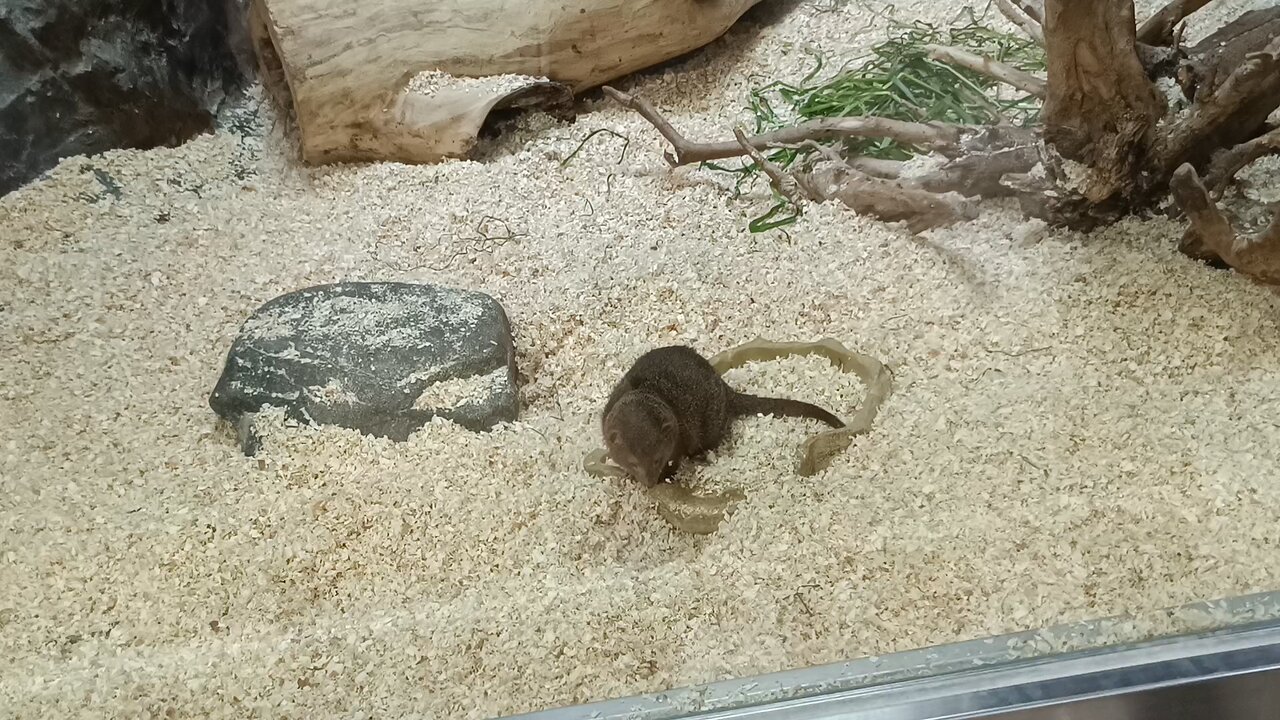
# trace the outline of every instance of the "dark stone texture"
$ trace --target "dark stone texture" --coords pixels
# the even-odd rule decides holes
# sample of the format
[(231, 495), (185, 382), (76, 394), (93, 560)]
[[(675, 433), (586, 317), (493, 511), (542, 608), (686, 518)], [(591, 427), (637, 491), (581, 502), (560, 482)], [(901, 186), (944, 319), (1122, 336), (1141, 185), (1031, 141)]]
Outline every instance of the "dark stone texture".
[[(510, 325), (504, 310), (490, 295), (430, 285), (348, 282), (307, 288), (278, 297), (262, 305), (243, 325), (209, 401), (212, 410), (235, 425), (245, 454), (254, 455), (258, 444), (252, 416), (265, 406), (282, 407), (291, 419), (323, 425), (336, 425), (402, 441), (436, 415), (481, 432), (502, 421), (514, 421), (518, 414), (516, 367)], [(438, 396), (440, 408), (422, 401), (452, 384), (454, 392)]]
[(0, 3), (0, 160), (0, 195), (10, 192), (55, 166), (62, 158), (120, 148), (145, 148), (176, 145), (213, 127), (215, 115), (222, 101), (245, 85), (246, 72), (252, 72), (252, 54), (244, 33), (247, 0), (5, 0)]

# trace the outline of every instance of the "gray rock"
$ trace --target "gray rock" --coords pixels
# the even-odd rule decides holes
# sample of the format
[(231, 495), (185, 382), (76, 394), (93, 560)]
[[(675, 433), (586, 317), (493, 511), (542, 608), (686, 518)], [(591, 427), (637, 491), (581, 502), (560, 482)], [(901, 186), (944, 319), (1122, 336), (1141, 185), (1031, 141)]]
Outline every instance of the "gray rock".
[(209, 401), (213, 411), (236, 426), (245, 455), (255, 455), (258, 445), (252, 417), (265, 406), (282, 407), (291, 419), (322, 425), (335, 425), (401, 441), (437, 414), (475, 431), (488, 430), (501, 421), (515, 421), (519, 410), (513, 340), (506, 312), (493, 298), (482, 293), (430, 285), (348, 282), (307, 288), (275, 298), (258, 308), (243, 325)]
[(144, 148), (178, 144), (213, 127), (215, 115), (223, 100), (243, 87), (247, 71), (252, 71), (252, 49), (245, 37), (247, 3), (243, 0), (5, 0), (0, 3), (0, 159), (0, 196), (43, 174), (63, 158), (118, 148)]

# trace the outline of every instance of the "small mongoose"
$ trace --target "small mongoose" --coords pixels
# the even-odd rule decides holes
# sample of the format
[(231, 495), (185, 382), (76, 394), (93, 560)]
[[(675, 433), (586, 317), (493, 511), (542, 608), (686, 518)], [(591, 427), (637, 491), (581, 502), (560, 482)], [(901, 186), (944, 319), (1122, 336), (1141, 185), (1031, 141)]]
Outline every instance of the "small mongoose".
[(634, 478), (649, 488), (674, 475), (681, 461), (713, 449), (723, 441), (734, 417), (755, 414), (814, 418), (834, 427), (843, 427), (844, 423), (831, 413), (813, 404), (791, 399), (754, 396), (734, 391), (698, 352), (688, 346), (668, 346), (651, 350), (640, 357), (619, 382), (606, 403), (602, 417), (602, 430), (609, 457)]

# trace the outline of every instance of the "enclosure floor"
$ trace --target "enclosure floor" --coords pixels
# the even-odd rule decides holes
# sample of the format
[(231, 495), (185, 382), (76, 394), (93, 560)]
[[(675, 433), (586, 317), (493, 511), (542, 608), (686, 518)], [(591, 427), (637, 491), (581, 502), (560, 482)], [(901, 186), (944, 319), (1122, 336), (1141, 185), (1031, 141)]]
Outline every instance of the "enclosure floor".
[[(1177, 255), (1178, 223), (1131, 220), (1088, 237), (1048, 229), (994, 204), (975, 222), (917, 238), (834, 206), (814, 207), (786, 230), (750, 235), (745, 223), (771, 204), (763, 187), (733, 200), (726, 174), (664, 167), (660, 137), (634, 116), (600, 100), (571, 126), (531, 119), (478, 162), (301, 169), (272, 112), (177, 148), (75, 159), (0, 204), (0, 704), (6, 717), (390, 717), (409, 710), (440, 718), (476, 718), (554, 706), (1280, 587), (1280, 301), (1265, 289)], [(245, 459), (206, 403), (238, 326), (259, 303), (306, 285), (347, 279), (429, 281), (485, 290), (505, 304), (515, 328), (526, 408), (519, 423), (482, 435), (435, 423), (402, 444), (272, 422), (261, 459)], [(587, 476), (580, 460), (599, 443), (597, 413), (612, 384), (644, 349), (680, 341), (711, 354), (759, 336), (785, 341), (833, 337), (892, 366), (896, 385), (873, 431), (813, 478), (789, 471), (795, 444), (813, 427), (784, 420), (744, 420), (722, 457), (693, 471), (701, 482), (740, 482), (750, 496), (715, 536), (675, 534), (633, 484)], [(811, 45), (834, 67), (882, 37), (885, 23), (860, 4), (816, 0), (755, 15), (705, 51), (669, 70), (620, 84), (643, 94), (696, 137), (725, 137), (744, 114), (747, 89), (771, 79), (800, 80), (812, 66)], [(739, 386), (821, 401), (848, 415), (861, 388), (817, 363), (785, 362), (738, 373)], [(897, 15), (948, 22), (959, 5), (899, 2)], [(500, 219), (515, 236), (505, 243), (477, 237), (484, 216)], [(595, 128), (611, 128), (631, 141), (597, 134), (569, 164), (561, 161)], [(94, 170), (121, 186), (113, 199)], [(1218, 18), (1248, 4), (1222, 1)]]

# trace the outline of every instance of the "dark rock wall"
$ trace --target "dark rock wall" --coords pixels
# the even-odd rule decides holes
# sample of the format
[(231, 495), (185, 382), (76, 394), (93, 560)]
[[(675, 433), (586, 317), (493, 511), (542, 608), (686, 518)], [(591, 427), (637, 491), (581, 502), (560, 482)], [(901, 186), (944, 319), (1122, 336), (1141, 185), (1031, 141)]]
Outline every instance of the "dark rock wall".
[(243, 30), (245, 0), (0, 0), (0, 194), (7, 193), (44, 173), (64, 157), (119, 148), (142, 148), (177, 144), (211, 128), (219, 105), (242, 86), (252, 63)]

